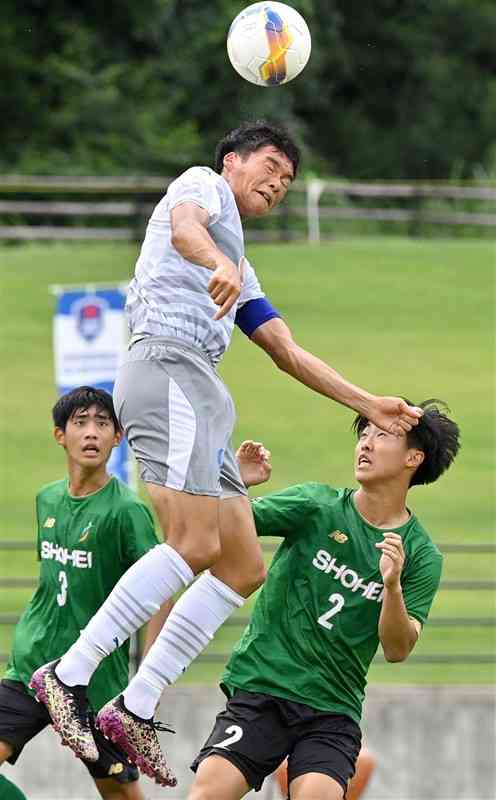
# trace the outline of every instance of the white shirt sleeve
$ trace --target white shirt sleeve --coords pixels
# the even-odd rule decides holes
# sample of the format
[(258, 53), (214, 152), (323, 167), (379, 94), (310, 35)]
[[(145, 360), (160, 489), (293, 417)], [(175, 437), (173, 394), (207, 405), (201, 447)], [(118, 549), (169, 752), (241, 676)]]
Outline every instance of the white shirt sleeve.
[(237, 307), (240, 308), (248, 302), (254, 299), (264, 298), (265, 296), (255, 272), (249, 261), (245, 258), (245, 268), (244, 281), (239, 298)]
[(169, 212), (180, 203), (191, 202), (206, 210), (209, 215), (209, 225), (217, 222), (221, 214), (221, 199), (219, 191), (219, 186), (216, 174), (204, 167), (191, 167), (170, 184), (167, 193)]

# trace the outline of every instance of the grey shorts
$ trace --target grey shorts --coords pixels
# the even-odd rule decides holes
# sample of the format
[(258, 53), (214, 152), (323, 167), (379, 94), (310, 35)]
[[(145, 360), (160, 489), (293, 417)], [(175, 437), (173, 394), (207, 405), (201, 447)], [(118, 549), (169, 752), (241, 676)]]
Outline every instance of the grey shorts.
[(138, 462), (142, 480), (192, 494), (228, 497), (248, 494), (242, 481), (231, 443), (231, 437), (236, 418), (234, 404), (229, 392), (206, 357), (198, 350), (176, 340), (159, 337), (147, 337), (132, 345), (119, 371), (114, 389), (114, 402), (116, 413)]

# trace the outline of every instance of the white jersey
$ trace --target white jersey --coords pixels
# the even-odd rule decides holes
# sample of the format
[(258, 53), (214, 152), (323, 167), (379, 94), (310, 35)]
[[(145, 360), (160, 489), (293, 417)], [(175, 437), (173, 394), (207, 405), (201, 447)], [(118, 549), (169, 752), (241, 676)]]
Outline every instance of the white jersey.
[(237, 302), (221, 320), (214, 321), (213, 317), (218, 308), (208, 294), (208, 284), (212, 276), (212, 271), (186, 260), (171, 244), (171, 210), (180, 203), (193, 202), (209, 213), (208, 232), (219, 249), (237, 265), (244, 254), (244, 241), (241, 221), (232, 190), (226, 180), (208, 167), (192, 167), (171, 183), (166, 194), (155, 208), (148, 224), (145, 237), (136, 266), (135, 275), (129, 286), (126, 307), (131, 335), (134, 341), (147, 336), (164, 336), (180, 340), (203, 351), (214, 365), (218, 362), (230, 343), (237, 309), (249, 301), (264, 296), (253, 268), (246, 262), (244, 284)]

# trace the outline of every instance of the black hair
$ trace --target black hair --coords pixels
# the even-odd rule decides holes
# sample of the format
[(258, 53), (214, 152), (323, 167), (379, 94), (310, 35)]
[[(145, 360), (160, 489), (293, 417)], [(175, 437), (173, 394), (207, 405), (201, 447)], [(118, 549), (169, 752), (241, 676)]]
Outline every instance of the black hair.
[(106, 411), (112, 419), (116, 432), (121, 431), (121, 428), (115, 413), (112, 397), (109, 393), (104, 390), (86, 386), (81, 386), (60, 397), (52, 410), (52, 414), (54, 425), (64, 431), (65, 431), (68, 420), (72, 418), (76, 411), (84, 411), (94, 405), (100, 409)]
[[(410, 486), (433, 483), (449, 467), (455, 458), (460, 448), (460, 431), (458, 425), (446, 415), (451, 411), (443, 400), (433, 399), (426, 400), (419, 404), (415, 404), (405, 398), (405, 402), (412, 406), (416, 405), (424, 411), (417, 425), (406, 434), (408, 447), (420, 449), (424, 454), (424, 459), (411, 478)], [(351, 426), (358, 437), (370, 421), (366, 418), (359, 414)]]
[(293, 165), (294, 177), (296, 177), (300, 160), (300, 150), (288, 132), (282, 128), (264, 120), (258, 120), (254, 122), (245, 122), (224, 136), (217, 145), (215, 153), (215, 169), (219, 174), (222, 172), (224, 156), (228, 153), (235, 152), (242, 156), (246, 156), (265, 146), (271, 145), (286, 155)]

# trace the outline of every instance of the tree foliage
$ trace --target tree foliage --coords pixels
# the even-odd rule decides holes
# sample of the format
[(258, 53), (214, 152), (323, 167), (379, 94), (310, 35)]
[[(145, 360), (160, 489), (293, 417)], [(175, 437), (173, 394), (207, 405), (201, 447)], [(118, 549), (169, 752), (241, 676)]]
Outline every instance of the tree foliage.
[(3, 78), (0, 99), (2, 119), (0, 166), (4, 172), (57, 173), (170, 173), (193, 162), (211, 163), (215, 140), (242, 119), (266, 116), (287, 123), (303, 142), (306, 168), (358, 178), (471, 177), (476, 169), (490, 171), (495, 154), (496, 82), (496, 14), (493, 0), (297, 0), (293, 4), (304, 14), (312, 31), (313, 53), (304, 74), (288, 85), (274, 89), (259, 88), (242, 81), (230, 67), (224, 46), (230, 20), (247, 4), (238, 0), (143, 0), (139, 4), (128, 0), (87, 0), (79, 5), (63, 0), (26, 0), (21, 4), (6, 0), (0, 35), (0, 66)]

